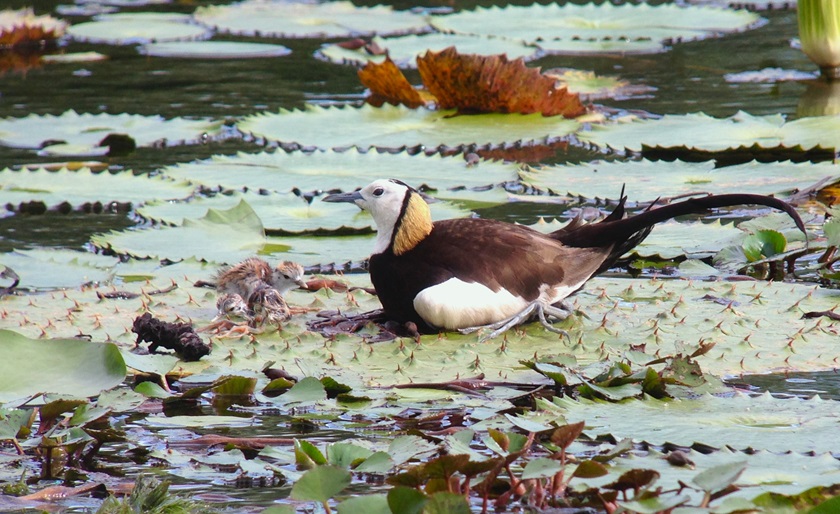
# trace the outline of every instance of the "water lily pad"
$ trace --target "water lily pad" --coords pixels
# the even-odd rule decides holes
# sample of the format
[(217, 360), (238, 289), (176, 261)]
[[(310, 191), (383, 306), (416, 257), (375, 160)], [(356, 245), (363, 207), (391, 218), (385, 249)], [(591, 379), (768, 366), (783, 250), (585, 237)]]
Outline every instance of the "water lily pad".
[(61, 54), (57, 54), (45, 55), (41, 57), (41, 61), (45, 63), (70, 63), (93, 62), (107, 60), (109, 56), (96, 52), (92, 51), (90, 52), (80, 52)]
[(347, 1), (320, 3), (284, 3), (281, 8), (277, 3), (250, 0), (226, 6), (200, 6), (194, 14), (195, 20), (220, 32), (251, 36), (298, 38), (327, 38), (377, 34), (381, 35), (415, 33), (430, 30), (425, 16), (406, 11), (396, 11), (387, 6), (357, 7)]
[(556, 79), (571, 92), (579, 95), (582, 100), (593, 100), (607, 98), (613, 98), (624, 99), (649, 93), (656, 89), (651, 87), (642, 85), (633, 85), (625, 80), (610, 76), (600, 76), (591, 71), (578, 70), (566, 68), (544, 70), (544, 74)]
[(216, 134), (220, 128), (220, 123), (206, 120), (190, 120), (183, 118), (176, 118), (167, 120), (160, 116), (145, 116), (126, 114), (115, 115), (107, 114), (79, 114), (71, 110), (58, 116), (50, 115), (41, 116), (32, 114), (22, 118), (8, 118), (0, 119), (0, 144), (17, 148), (37, 149), (58, 142), (64, 142), (86, 148), (95, 153), (101, 141), (111, 134), (126, 134), (134, 140), (137, 146), (144, 147), (156, 145), (172, 146), (182, 144), (191, 144), (199, 142), (205, 133)]
[[(544, 50), (562, 52), (561, 46), (567, 42), (609, 40), (615, 52), (620, 50), (622, 43), (639, 41), (659, 48), (662, 42), (690, 41), (753, 28), (764, 21), (758, 15), (744, 11), (705, 7), (683, 7), (672, 4), (592, 4), (558, 4), (480, 8), (449, 15), (432, 17), (432, 24), (436, 29), (446, 32), (500, 36), (539, 44)], [(554, 47), (549, 48), (546, 41)]]
[(609, 162), (594, 161), (587, 163), (523, 169), (520, 173), (523, 182), (541, 190), (590, 198), (617, 198), (620, 191), (620, 184), (627, 184), (626, 192), (631, 199), (642, 201), (693, 193), (710, 193), (715, 194), (730, 193), (777, 194), (803, 189), (827, 177), (840, 177), (837, 167), (831, 163), (800, 163), (784, 162), (762, 163), (755, 161), (723, 168), (716, 168), (713, 162), (652, 161), (644, 160), (624, 162), (617, 161)]
[(450, 47), (455, 47), (459, 53), (486, 55), (506, 54), (510, 60), (521, 58), (528, 61), (538, 57), (538, 49), (515, 40), (493, 37), (480, 37), (471, 35), (431, 33), (427, 34), (384, 38), (375, 36), (370, 43), (381, 49), (382, 53), (372, 54), (363, 45), (356, 49), (351, 49), (339, 43), (324, 44), (315, 55), (335, 63), (362, 65), (368, 62), (382, 63), (386, 53), (396, 65), (402, 68), (417, 68), (416, 58), (423, 55), (428, 51), (440, 51)]
[(797, 70), (787, 70), (779, 68), (765, 68), (758, 71), (747, 71), (736, 73), (729, 73), (724, 75), (724, 81), (732, 83), (771, 83), (787, 81), (796, 81), (811, 80), (817, 78), (818, 74), (810, 72), (804, 72)]
[(0, 403), (39, 393), (57, 393), (79, 397), (95, 396), (102, 391), (116, 386), (125, 378), (126, 368), (117, 346), (111, 343), (94, 343), (78, 339), (61, 339), (33, 340), (11, 330), (0, 330), (0, 349), (5, 357), (0, 362)]
[(483, 161), (471, 167), (460, 157), (412, 155), (403, 152), (396, 154), (372, 152), (362, 153), (354, 148), (344, 152), (331, 151), (307, 153), (300, 152), (244, 153), (229, 156), (219, 155), (206, 160), (169, 166), (162, 169), (162, 173), (173, 178), (186, 180), (212, 188), (262, 190), (286, 193), (296, 188), (304, 192), (333, 190), (352, 191), (376, 179), (386, 177), (399, 179), (418, 187), (424, 185), (437, 190), (455, 190), (447, 193), (449, 198), (469, 194), (464, 188), (480, 188), (517, 179), (517, 166), (499, 162)]
[(187, 23), (189, 18), (182, 15), (163, 13), (120, 13), (101, 15), (95, 21), (85, 22), (71, 26), (67, 32), (75, 40), (91, 43), (122, 45), (156, 42), (191, 40), (207, 38), (212, 32), (203, 26)]
[(65, 168), (58, 171), (48, 171), (44, 169), (31, 169), (13, 170), (8, 168), (0, 171), (0, 204), (13, 205), (34, 201), (43, 202), (49, 210), (64, 204), (77, 208), (86, 203), (99, 202), (106, 205), (112, 202), (136, 204), (157, 199), (175, 199), (184, 198), (192, 194), (193, 188), (183, 181), (178, 181), (159, 176), (135, 175), (129, 170), (117, 173), (103, 172), (94, 172), (87, 168), (72, 170)]
[(33, 249), (31, 250), (17, 250), (12, 252), (0, 254), (0, 265), (10, 267), (20, 278), (19, 288), (41, 290), (77, 287), (85, 284), (108, 283), (113, 276), (115, 268), (119, 260), (113, 257), (63, 249)]
[(291, 50), (284, 46), (271, 44), (222, 41), (187, 41), (185, 42), (172, 42), (150, 43), (137, 47), (140, 54), (158, 57), (208, 59), (233, 59), (279, 57), (291, 54)]
[(780, 115), (754, 116), (744, 112), (739, 112), (731, 117), (719, 119), (700, 113), (681, 115), (666, 115), (661, 118), (598, 126), (593, 126), (591, 131), (578, 134), (581, 139), (603, 147), (640, 152), (647, 148), (693, 150), (713, 153), (737, 149), (773, 149), (780, 147), (800, 152), (817, 148), (834, 152), (840, 147), (840, 116), (820, 116), (803, 118), (788, 122)]
[(362, 107), (326, 108), (308, 105), (304, 111), (283, 109), (278, 113), (263, 113), (244, 118), (237, 126), (241, 131), (291, 148), (320, 149), (341, 149), (355, 147), (364, 150), (371, 148), (384, 149), (402, 149), (406, 147), (424, 147), (429, 150), (445, 147), (487, 147), (520, 142), (524, 145), (555, 141), (574, 132), (578, 127), (578, 122), (558, 116), (545, 117), (540, 114), (487, 114), (454, 116), (454, 112), (416, 109), (386, 105), (378, 108), (367, 105)]
[(710, 257), (728, 245), (738, 244), (747, 237), (746, 233), (736, 228), (733, 223), (722, 224), (719, 219), (711, 223), (698, 222), (684, 223), (673, 221), (658, 224), (647, 238), (630, 252), (633, 256), (645, 258), (656, 257), (663, 259), (671, 259), (684, 257), (700, 259)]

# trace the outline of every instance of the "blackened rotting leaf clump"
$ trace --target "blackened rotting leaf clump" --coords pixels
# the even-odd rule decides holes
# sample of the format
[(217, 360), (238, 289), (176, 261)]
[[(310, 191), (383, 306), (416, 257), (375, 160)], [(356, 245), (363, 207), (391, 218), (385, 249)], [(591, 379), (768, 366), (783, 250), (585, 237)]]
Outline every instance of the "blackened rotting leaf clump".
[(170, 349), (177, 353), (183, 361), (197, 361), (202, 357), (210, 353), (210, 347), (202, 341), (200, 337), (191, 326), (185, 323), (175, 323), (165, 322), (155, 318), (149, 313), (145, 313), (134, 320), (132, 331), (137, 334), (137, 344), (144, 342), (150, 342), (148, 349), (150, 353), (155, 353), (159, 347)]

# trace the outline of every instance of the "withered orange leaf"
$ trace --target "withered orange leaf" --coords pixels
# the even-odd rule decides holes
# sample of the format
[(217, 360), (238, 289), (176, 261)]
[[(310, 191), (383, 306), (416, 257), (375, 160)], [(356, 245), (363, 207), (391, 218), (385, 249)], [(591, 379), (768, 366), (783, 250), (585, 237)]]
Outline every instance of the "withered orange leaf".
[(411, 108), (416, 108), (425, 104), (420, 94), (408, 81), (401, 71), (390, 58), (386, 57), (385, 61), (379, 64), (370, 62), (362, 69), (358, 73), (361, 83), (370, 90), (369, 103), (378, 106), (385, 102), (405, 105)]
[(487, 56), (459, 54), (453, 46), (438, 52), (429, 51), (423, 56), (417, 58), (418, 70), (426, 89), (437, 98), (438, 107), (442, 109), (457, 109), (463, 113), (516, 113), (529, 114), (539, 112), (546, 116), (562, 115), (568, 119), (585, 114), (585, 108), (576, 94), (569, 93), (565, 88), (557, 89), (555, 80), (541, 74), (539, 68), (528, 68), (521, 58), (511, 61), (504, 55)]

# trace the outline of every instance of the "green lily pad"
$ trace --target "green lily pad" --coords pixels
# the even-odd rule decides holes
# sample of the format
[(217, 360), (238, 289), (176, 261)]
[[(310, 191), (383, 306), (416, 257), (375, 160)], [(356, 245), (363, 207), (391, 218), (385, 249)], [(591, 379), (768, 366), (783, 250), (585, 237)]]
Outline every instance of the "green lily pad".
[(446, 189), (445, 197), (451, 199), (472, 194), (469, 190), (516, 180), (518, 166), (494, 161), (482, 161), (471, 167), (460, 157), (412, 155), (402, 152), (396, 154), (372, 152), (363, 153), (354, 148), (344, 152), (331, 151), (307, 153), (302, 152), (240, 153), (230, 156), (218, 155), (206, 160), (169, 166), (162, 169), (164, 175), (213, 188), (263, 190), (285, 193), (297, 189), (305, 192), (338, 190), (352, 191), (380, 178), (397, 178), (418, 187), (433, 188), (443, 195)]
[(88, 168), (74, 170), (62, 169), (58, 171), (50, 171), (43, 169), (29, 169), (13, 170), (8, 168), (0, 171), (0, 203), (15, 205), (34, 201), (43, 202), (49, 210), (64, 204), (68, 204), (77, 209), (84, 204), (99, 202), (107, 206), (112, 202), (136, 204), (156, 199), (180, 199), (192, 195), (193, 189), (185, 181), (180, 182), (160, 176), (136, 175), (129, 170), (117, 173), (103, 172), (94, 172)]
[(666, 260), (681, 257), (700, 259), (709, 257), (727, 246), (740, 243), (747, 235), (744, 231), (737, 229), (733, 223), (722, 224), (720, 220), (716, 220), (711, 223), (698, 222), (684, 223), (674, 221), (658, 224), (647, 238), (630, 252), (634, 256), (648, 258), (656, 256)]
[(0, 265), (10, 267), (20, 278), (19, 288), (40, 290), (70, 288), (87, 284), (108, 283), (113, 277), (115, 268), (120, 260), (114, 257), (62, 249), (33, 249), (31, 250), (16, 250), (12, 252), (0, 254)]
[(788, 122), (780, 115), (754, 116), (744, 112), (739, 112), (731, 117), (720, 119), (701, 113), (681, 115), (666, 115), (659, 119), (651, 119), (606, 125), (592, 126), (592, 130), (578, 134), (580, 139), (596, 145), (622, 151), (642, 152), (647, 149), (671, 149), (712, 153), (738, 149), (743, 150), (760, 150), (783, 149), (799, 152), (817, 149), (837, 151), (840, 146), (840, 116), (821, 116), (807, 117)]
[(564, 85), (570, 92), (578, 94), (582, 100), (594, 100), (608, 98), (626, 99), (631, 97), (650, 93), (656, 89), (649, 86), (631, 84), (627, 81), (611, 76), (600, 76), (591, 71), (578, 70), (565, 68), (544, 70), (544, 74), (557, 79), (560, 85)]
[(308, 471), (292, 486), (291, 498), (300, 501), (309, 501), (326, 502), (331, 498), (346, 488), (350, 484), (352, 477), (350, 472), (339, 467), (326, 465), (327, 466), (319, 466)]
[(116, 386), (126, 377), (126, 366), (116, 345), (111, 343), (94, 343), (77, 339), (59, 339), (33, 340), (11, 330), (0, 330), (0, 347), (5, 357), (0, 362), (0, 403), (40, 393), (58, 393), (79, 397), (89, 397)]
[(182, 415), (173, 417), (159, 416), (149, 416), (137, 422), (147, 426), (166, 428), (177, 427), (249, 427), (260, 423), (256, 418), (218, 415), (209, 415), (195, 416)]
[(285, 46), (272, 44), (222, 41), (187, 41), (185, 42), (173, 42), (149, 43), (138, 47), (138, 52), (144, 55), (158, 57), (208, 59), (234, 59), (279, 57), (289, 55), (292, 51)]
[(68, 33), (75, 40), (91, 43), (122, 45), (142, 43), (201, 39), (211, 36), (211, 31), (202, 26), (188, 23), (189, 17), (182, 15), (162, 13), (120, 13), (100, 15), (95, 21), (85, 22), (73, 25), (69, 28)]
[(716, 168), (713, 162), (672, 162), (642, 160), (625, 162), (603, 162), (597, 161), (573, 165), (563, 165), (523, 169), (520, 173), (523, 182), (542, 191), (591, 198), (618, 198), (622, 183), (627, 185), (626, 192), (631, 199), (641, 201), (651, 201), (656, 199), (695, 193), (723, 194), (728, 193), (747, 193), (773, 195), (803, 189), (827, 177), (840, 177), (836, 166), (831, 163), (801, 163), (783, 162), (761, 163), (754, 161), (724, 168)]
[[(673, 4), (591, 4), (558, 4), (480, 8), (448, 15), (432, 17), (432, 25), (440, 31), (468, 34), (491, 35), (530, 42), (537, 42), (544, 50), (565, 53), (562, 46), (568, 42), (609, 40), (612, 46), (611, 52), (623, 52), (621, 44), (640, 41), (649, 45), (653, 51), (658, 51), (662, 43), (696, 40), (749, 29), (761, 24), (764, 20), (754, 13), (718, 8), (696, 7), (684, 7)], [(570, 53), (581, 53), (580, 46)], [(631, 46), (628, 51), (640, 50)]]
[(357, 7), (348, 1), (320, 3), (294, 3), (284, 4), (281, 9), (275, 4), (250, 0), (234, 4), (222, 6), (201, 6), (194, 12), (194, 20), (221, 33), (251, 36), (297, 38), (330, 38), (377, 34), (382, 35), (424, 32), (430, 30), (425, 16), (406, 11), (397, 11), (388, 6)]
[(316, 52), (316, 56), (335, 63), (359, 65), (363, 65), (369, 62), (380, 63), (385, 60), (385, 52), (399, 68), (417, 68), (416, 58), (423, 55), (428, 51), (438, 52), (454, 45), (459, 54), (470, 54), (487, 55), (506, 54), (509, 59), (523, 58), (526, 62), (538, 58), (538, 48), (529, 46), (520, 41), (494, 37), (483, 37), (459, 34), (430, 33), (426, 34), (384, 38), (374, 37), (371, 43), (382, 49), (384, 53), (372, 55), (363, 46), (357, 49), (348, 49), (337, 43), (325, 44)]
[(281, 109), (279, 113), (262, 113), (244, 118), (237, 126), (242, 132), (280, 144), (283, 148), (324, 149), (342, 149), (354, 147), (364, 150), (371, 148), (384, 149), (397, 149), (421, 147), (431, 150), (443, 147), (459, 148), (470, 147), (493, 147), (506, 143), (536, 144), (554, 142), (578, 129), (578, 122), (558, 116), (545, 117), (538, 113), (526, 115), (516, 114), (484, 114), (455, 116), (453, 111), (436, 111), (425, 109), (410, 109), (386, 104), (379, 108), (366, 105), (362, 107), (326, 108), (309, 105), (302, 111)]
[(158, 145), (173, 146), (183, 144), (193, 144), (199, 142), (204, 134), (216, 134), (220, 128), (220, 123), (206, 120), (191, 120), (180, 118), (167, 120), (160, 116), (145, 116), (125, 114), (116, 115), (106, 114), (79, 114), (71, 110), (58, 116), (50, 115), (41, 116), (32, 114), (22, 118), (8, 118), (0, 119), (0, 144), (16, 148), (38, 149), (44, 147), (45, 143), (54, 144), (58, 141), (62, 141), (88, 152), (97, 153), (101, 141), (110, 134), (125, 134), (131, 137), (139, 147), (148, 147)]

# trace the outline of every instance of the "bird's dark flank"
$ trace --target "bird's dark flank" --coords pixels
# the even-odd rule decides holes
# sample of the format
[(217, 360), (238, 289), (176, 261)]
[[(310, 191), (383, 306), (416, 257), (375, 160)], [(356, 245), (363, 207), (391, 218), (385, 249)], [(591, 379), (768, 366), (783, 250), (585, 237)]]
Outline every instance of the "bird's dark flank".
[(782, 210), (791, 216), (799, 229), (805, 232), (804, 225), (791, 205), (772, 197), (748, 194), (727, 194), (695, 198), (649, 210), (628, 218), (624, 218), (626, 197), (622, 196), (615, 210), (601, 222), (588, 224), (574, 222), (550, 234), (543, 234), (527, 227), (493, 220), (469, 218), (432, 222), (427, 204), (416, 190), (397, 180), (377, 180), (359, 191), (329, 196), (323, 199), (330, 202), (351, 202), (371, 212), (377, 227), (377, 237), (370, 263), (371, 279), (388, 318), (401, 323), (414, 322), (421, 331), (431, 332), (443, 329), (460, 329), (488, 325), (496, 329), (495, 334), (536, 314), (543, 320), (546, 313), (561, 318), (569, 312), (558, 306), (591, 278), (609, 268), (625, 253), (640, 243), (657, 223), (682, 215), (702, 213), (714, 208), (746, 204), (758, 204)]

